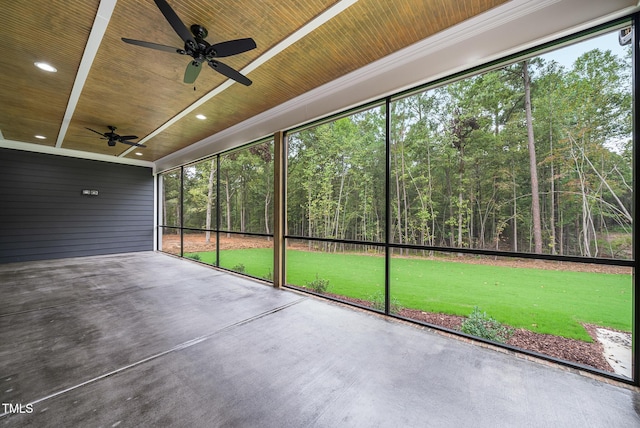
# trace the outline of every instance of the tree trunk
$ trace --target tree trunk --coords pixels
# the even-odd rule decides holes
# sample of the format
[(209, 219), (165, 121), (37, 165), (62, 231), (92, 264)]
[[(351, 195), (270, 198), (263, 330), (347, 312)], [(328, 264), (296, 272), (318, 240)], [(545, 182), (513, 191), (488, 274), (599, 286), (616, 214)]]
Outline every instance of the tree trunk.
[(560, 255), (564, 255), (564, 233), (563, 216), (563, 212), (559, 211), (560, 234), (559, 241), (559, 248), (560, 246), (559, 253)]
[(456, 244), (458, 248), (462, 247), (463, 213), (463, 190), (464, 166), (464, 147), (461, 143), (459, 152), (460, 154), (459, 167), (458, 176), (459, 174), (458, 193), (458, 222), (457, 240)]
[[(229, 181), (228, 177), (226, 177), (225, 184), (226, 207), (226, 216), (227, 231), (230, 231), (232, 226), (231, 221), (231, 197)], [(231, 233), (227, 233), (227, 237), (229, 238)]]
[(240, 215), (241, 213), (240, 220), (240, 231), (245, 233), (246, 229), (246, 206), (244, 202), (243, 198), (240, 199), (241, 204)]
[[(453, 192), (451, 182), (451, 175), (448, 169), (445, 170), (446, 183), (447, 199), (449, 202), (448, 204), (449, 218), (453, 220), (454, 214)], [(451, 247), (455, 247), (455, 226), (450, 222), (449, 226), (450, 230), (449, 235), (449, 244)]]
[[(313, 236), (312, 233), (312, 213), (311, 209), (312, 205), (311, 204), (312, 200), (311, 185), (309, 185), (307, 189), (307, 214), (308, 218), (307, 235), (309, 237)], [(312, 250), (312, 241), (308, 240), (308, 250)]]
[(366, 183), (364, 187), (363, 206), (363, 210), (361, 228), (361, 232), (362, 240), (367, 241), (367, 188)]
[(581, 255), (588, 257), (591, 257), (591, 251), (590, 242), (591, 230), (590, 223), (592, 223), (590, 206), (587, 195), (586, 180), (583, 171), (584, 156), (580, 163), (576, 155), (573, 156), (580, 185), (582, 204), (581, 241)]
[(429, 211), (431, 219), (431, 227), (429, 233), (428, 242), (430, 246), (434, 246), (435, 240), (435, 215), (433, 203), (433, 184), (431, 166), (431, 159), (430, 146), (431, 145), (427, 144), (427, 168), (428, 190), (428, 197)]
[(513, 218), (512, 222), (513, 226), (513, 251), (518, 253), (518, 243), (517, 220), (517, 190), (515, 176), (515, 172), (512, 167), (512, 172), (513, 194)]
[(210, 241), (210, 233), (212, 217), (213, 196), (214, 184), (214, 180), (216, 175), (215, 162), (215, 157), (211, 162), (211, 168), (209, 176), (208, 187), (207, 203), (206, 212), (206, 222), (205, 227), (207, 230), (205, 233), (206, 242), (209, 243)]
[(525, 95), (525, 105), (529, 155), (530, 165), (532, 204), (532, 213), (533, 231), (534, 251), (537, 255), (542, 253), (542, 238), (538, 180), (536, 154), (535, 151), (535, 144), (532, 117), (530, 78), (528, 71), (528, 61), (523, 61), (523, 76)]
[(163, 211), (163, 225), (167, 225), (167, 218), (168, 220), (167, 212), (166, 193), (165, 189), (165, 185), (164, 181), (166, 180), (166, 177), (162, 177), (163, 183), (161, 187), (161, 195), (160, 195), (162, 202), (163, 208), (162, 213)]
[[(461, 135), (457, 135), (459, 144), (455, 146), (458, 150), (459, 155), (458, 170), (458, 180), (457, 225), (457, 235), (455, 244), (458, 248), (462, 248), (463, 244), (463, 228), (464, 214), (463, 210), (464, 202), (464, 196), (463, 194), (464, 188), (463, 184), (465, 168), (465, 163), (464, 159), (465, 151), (465, 141)], [(457, 254), (460, 256), (463, 254)]]
[(343, 164), (343, 168), (340, 181), (340, 185), (337, 203), (336, 206), (334, 220), (334, 226), (333, 230), (334, 238), (339, 239), (340, 237), (340, 229), (339, 225), (340, 219), (340, 210), (341, 206), (344, 187), (345, 177), (347, 173), (347, 169)]
[(555, 213), (556, 207), (555, 184), (555, 166), (553, 146), (553, 118), (555, 113), (553, 108), (552, 97), (549, 97), (549, 113), (550, 111), (549, 120), (549, 155), (551, 160), (550, 165), (550, 208), (549, 212), (550, 222), (550, 235), (551, 254), (557, 254), (556, 231), (556, 222)]
[[(403, 244), (402, 229), (401, 200), (400, 193), (401, 195), (400, 188), (400, 179), (399, 175), (397, 157), (397, 152), (394, 157), (395, 169), (394, 167), (395, 172), (396, 192), (396, 202), (397, 214), (396, 212), (398, 231), (398, 243)], [(402, 248), (398, 251), (402, 254)]]
[(271, 193), (268, 189), (265, 193), (264, 212), (265, 228), (265, 232), (266, 234), (270, 234), (269, 221), (269, 207), (271, 199)]
[(408, 214), (409, 208), (406, 185), (406, 173), (404, 151), (404, 142), (403, 144), (401, 154), (402, 189), (403, 195), (404, 219), (404, 229), (405, 243), (408, 243), (410, 234), (409, 229), (409, 223)]
[(555, 195), (555, 172), (553, 156), (553, 140), (552, 127), (550, 123), (550, 136), (549, 134), (550, 142), (550, 155), (551, 159), (550, 172), (550, 191), (551, 205), (550, 209), (551, 237), (550, 236), (551, 244), (551, 253), (556, 255), (556, 235), (555, 212), (556, 206)]

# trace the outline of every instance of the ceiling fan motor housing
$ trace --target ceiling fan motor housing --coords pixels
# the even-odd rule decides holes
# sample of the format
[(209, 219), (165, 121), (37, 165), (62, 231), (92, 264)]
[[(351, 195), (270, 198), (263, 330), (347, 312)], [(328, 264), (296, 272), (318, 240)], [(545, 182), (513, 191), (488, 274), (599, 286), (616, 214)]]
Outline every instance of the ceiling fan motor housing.
[(197, 41), (203, 40), (208, 36), (208, 32), (206, 28), (198, 24), (194, 24), (190, 26), (190, 29), (192, 33), (195, 37)]

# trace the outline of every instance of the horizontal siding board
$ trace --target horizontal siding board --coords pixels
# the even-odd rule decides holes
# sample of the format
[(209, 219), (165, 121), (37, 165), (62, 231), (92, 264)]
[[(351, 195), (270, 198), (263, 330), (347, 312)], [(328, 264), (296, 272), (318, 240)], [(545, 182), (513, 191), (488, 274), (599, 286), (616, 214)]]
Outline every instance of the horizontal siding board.
[[(152, 172), (149, 168), (5, 149), (0, 149), (0, 263), (31, 260), (108, 254), (151, 250), (153, 239), (153, 181)], [(98, 196), (84, 196), (80, 193), (83, 189), (98, 190)]]
[[(142, 202), (148, 202), (151, 198), (143, 193), (132, 191), (132, 193), (122, 196), (120, 192), (98, 189), (88, 186), (82, 188), (72, 189), (72, 191), (62, 191), (58, 188), (45, 192), (39, 189), (37, 191), (29, 189), (23, 186), (21, 188), (20, 193), (11, 193), (11, 190), (0, 186), (0, 190), (3, 196), (3, 201), (8, 201), (12, 200), (19, 201), (26, 201), (36, 197), (52, 198), (52, 197), (68, 199), (70, 201), (76, 200), (86, 202), (91, 200), (95, 202), (102, 201), (122, 201), (135, 202), (142, 199)], [(82, 194), (82, 189), (93, 190), (98, 190), (99, 196), (88, 197)], [(48, 183), (51, 187), (55, 183)], [(20, 183), (15, 183), (16, 186), (20, 186)], [(122, 186), (127, 188), (127, 185)]]
[[(6, 256), (27, 255), (33, 252), (41, 252), (44, 250), (57, 253), (78, 250), (89, 251), (108, 248), (120, 250), (124, 248), (134, 248), (143, 247), (148, 250), (147, 246), (142, 246), (130, 240), (124, 245), (122, 239), (87, 239), (60, 241), (22, 242), (8, 246), (11, 252), (5, 255), (0, 251), (0, 256), (4, 257)], [(149, 240), (152, 236), (142, 235), (138, 238), (145, 238)], [(125, 251), (116, 251), (120, 253)]]
[(127, 246), (129, 247), (115, 246), (111, 247), (107, 246), (90, 248), (74, 247), (65, 248), (63, 252), (56, 248), (39, 248), (23, 253), (19, 252), (11, 256), (12, 261), (5, 261), (8, 262), (32, 261), (39, 260), (44, 260), (60, 258), (77, 257), (83, 257), (89, 255), (100, 255), (122, 253), (145, 251), (149, 250), (143, 246)]
[(65, 229), (71, 227), (75, 229), (77, 227), (90, 227), (97, 228), (96, 224), (101, 223), (112, 223), (112, 225), (99, 226), (103, 230), (119, 230), (119, 226), (126, 224), (130, 225), (134, 224), (139, 225), (150, 225), (150, 222), (140, 222), (136, 216), (89, 216), (84, 219), (77, 219), (71, 218), (71, 215), (61, 216), (45, 219), (39, 218), (35, 215), (23, 216), (20, 218), (12, 218), (6, 221), (6, 226), (16, 228), (23, 227), (30, 228), (31, 226), (46, 225), (53, 227)]
[(79, 239), (88, 235), (93, 234), (97, 236), (126, 236), (138, 232), (142, 229), (139, 224), (131, 223), (119, 227), (115, 230), (102, 230), (97, 233), (93, 227), (76, 227), (73, 231), (65, 230), (65, 228), (55, 227), (43, 227), (39, 224), (29, 229), (10, 229), (4, 232), (0, 239), (0, 244), (4, 242), (15, 242), (25, 236), (30, 236), (35, 239), (40, 236), (50, 236), (54, 239), (61, 239), (65, 237), (72, 237), (72, 239)]
[[(14, 210), (8, 209), (0, 218), (7, 216), (5, 221), (16, 223), (43, 222), (51, 224), (86, 224), (95, 225), (96, 222), (104, 222), (113, 221), (120, 222), (137, 221), (141, 216), (135, 211), (129, 211), (125, 213), (114, 213), (96, 212), (88, 211), (84, 212), (80, 209), (65, 211), (56, 211), (47, 213), (45, 219), (43, 215), (32, 210), (26, 211)], [(84, 217), (78, 218), (81, 212)], [(104, 225), (101, 227), (108, 227), (108, 225)], [(143, 210), (138, 213), (144, 213)]]
[[(57, 251), (62, 252), (74, 249), (101, 248), (117, 248), (124, 247), (139, 246), (135, 240), (130, 240), (124, 241), (121, 239), (117, 240), (113, 239), (81, 239), (79, 240), (63, 240), (53, 241), (53, 240), (37, 242), (25, 242), (25, 241), (11, 245), (10, 243), (11, 252), (20, 251), (24, 253), (33, 249), (39, 250), (46, 248), (54, 249)], [(145, 237), (151, 239), (150, 235), (143, 234), (138, 236), (141, 238)]]
[(0, 246), (7, 248), (16, 248), (27, 247), (30, 245), (40, 246), (58, 242), (62, 243), (66, 241), (80, 243), (84, 241), (111, 242), (121, 242), (134, 236), (144, 237), (149, 234), (137, 231), (133, 233), (132, 232), (124, 233), (120, 232), (92, 233), (77, 233), (42, 235), (33, 234), (29, 235), (13, 235), (0, 238)]
[(134, 242), (140, 239), (140, 237), (146, 237), (149, 235), (143, 231), (136, 233), (119, 234), (111, 233), (88, 233), (82, 234), (78, 233), (43, 235), (19, 236), (15, 235), (12, 237), (1, 238), (0, 243), (16, 248), (18, 246), (26, 248), (30, 245), (45, 246), (54, 246), (57, 244), (63, 245), (69, 243), (77, 242), (79, 244), (95, 242), (122, 242)]

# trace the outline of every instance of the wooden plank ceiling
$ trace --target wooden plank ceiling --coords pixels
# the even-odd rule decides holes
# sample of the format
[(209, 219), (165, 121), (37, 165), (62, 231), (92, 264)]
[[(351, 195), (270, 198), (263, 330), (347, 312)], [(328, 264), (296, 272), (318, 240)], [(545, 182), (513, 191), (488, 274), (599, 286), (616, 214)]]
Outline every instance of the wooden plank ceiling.
[[(103, 36), (95, 50), (95, 58), (84, 81), (80, 72), (83, 54), (92, 48), (88, 43), (100, 5), (100, 0), (3, 0), (0, 22), (0, 66), (3, 70), (0, 82), (0, 131), (4, 139), (89, 152), (154, 161), (416, 42), (501, 4), (507, 0), (406, 0), (399, 2), (384, 0), (360, 0), (272, 57), (247, 75), (254, 83), (248, 87), (236, 83), (221, 87), (228, 79), (208, 67), (204, 68), (193, 85), (183, 83), (184, 70), (191, 58), (123, 43), (122, 37), (182, 48), (183, 43), (152, 0), (103, 0), (111, 3), (113, 11)], [(187, 27), (195, 23), (205, 26), (209, 33), (207, 41), (213, 43), (252, 36), (257, 45), (257, 49), (224, 59), (224, 63), (238, 70), (242, 70), (338, 2), (334, 0), (245, 0), (233, 2), (218, 0), (166, 0)], [(132, 150), (122, 143), (112, 147), (86, 127), (106, 133), (108, 125), (117, 126), (120, 135), (137, 135), (148, 147)], [(218, 93), (184, 116), (176, 116), (217, 88)], [(35, 61), (47, 61), (57, 68), (57, 73), (47, 73), (33, 66)], [(78, 95), (75, 103), (72, 91), (75, 83)], [(205, 115), (207, 120), (195, 119), (197, 113)]]

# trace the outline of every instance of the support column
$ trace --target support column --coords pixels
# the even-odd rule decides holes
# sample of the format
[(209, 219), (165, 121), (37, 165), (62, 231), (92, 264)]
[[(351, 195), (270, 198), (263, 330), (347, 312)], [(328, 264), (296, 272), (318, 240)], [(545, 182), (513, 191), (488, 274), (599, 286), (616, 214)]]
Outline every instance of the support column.
[(633, 74), (632, 84), (633, 98), (633, 130), (632, 134), (633, 142), (633, 155), (632, 159), (633, 183), (633, 227), (632, 242), (634, 266), (632, 276), (633, 289), (632, 294), (632, 377), (634, 386), (640, 386), (640, 345), (637, 336), (640, 332), (640, 293), (637, 282), (638, 254), (637, 250), (638, 244), (637, 236), (636, 215), (638, 212), (638, 197), (635, 184), (637, 183), (637, 164), (636, 159), (638, 155), (638, 134), (640, 131), (640, 110), (638, 106), (639, 99), (638, 90), (640, 83), (640, 35), (638, 32), (640, 29), (640, 14), (636, 13), (633, 17), (633, 47), (632, 52)]
[(274, 202), (273, 213), (274, 225), (273, 229), (274, 233), (274, 253), (273, 282), (274, 288), (280, 288), (286, 283), (284, 263), (285, 247), (285, 242), (284, 235), (286, 231), (286, 196), (284, 179), (286, 166), (286, 144), (283, 131), (279, 131), (274, 134)]

